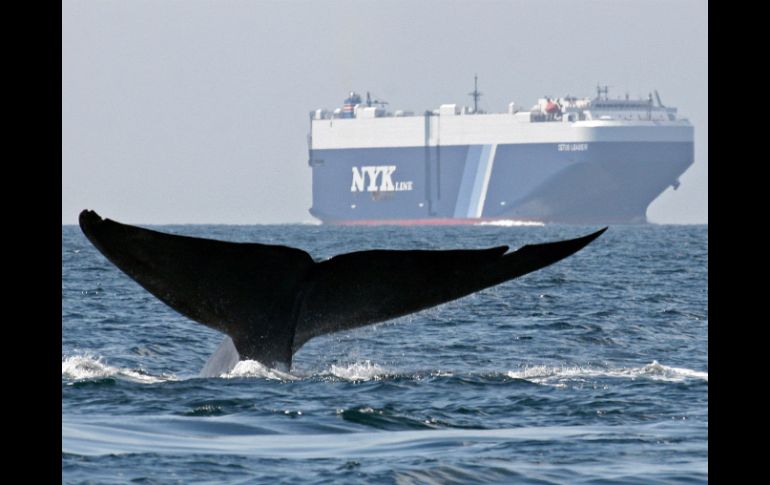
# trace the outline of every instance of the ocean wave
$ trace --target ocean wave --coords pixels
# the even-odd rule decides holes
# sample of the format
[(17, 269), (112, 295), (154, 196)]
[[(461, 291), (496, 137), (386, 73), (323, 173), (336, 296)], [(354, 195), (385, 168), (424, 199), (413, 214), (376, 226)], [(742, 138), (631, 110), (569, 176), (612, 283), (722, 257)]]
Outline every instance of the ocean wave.
[(98, 380), (108, 378), (118, 378), (141, 383), (154, 383), (177, 380), (175, 376), (166, 374), (158, 376), (150, 374), (141, 369), (134, 369), (122, 368), (109, 365), (103, 362), (101, 357), (97, 357), (87, 354), (64, 357), (62, 361), (62, 378), (71, 379), (76, 381), (91, 380)]
[(495, 220), (491, 221), (483, 221), (473, 224), (479, 226), (490, 226), (509, 227), (532, 226), (545, 226), (545, 224), (541, 222), (532, 221), (514, 220)]
[(607, 377), (616, 378), (647, 378), (653, 380), (672, 382), (683, 382), (689, 379), (703, 380), (708, 382), (708, 373), (684, 368), (666, 366), (655, 361), (651, 363), (640, 367), (624, 368), (609, 368), (574, 366), (549, 366), (543, 365), (529, 366), (517, 371), (507, 371), (507, 376), (511, 378), (527, 380), (538, 384), (563, 385), (565, 381)]
[[(612, 368), (593, 366), (565, 366), (529, 365), (502, 373), (504, 377), (526, 380), (534, 383), (563, 387), (571, 381), (582, 381), (592, 378), (615, 378), (644, 379), (671, 382), (684, 382), (688, 380), (700, 380), (708, 382), (708, 373), (691, 369), (667, 366), (655, 361), (642, 367)], [(332, 364), (323, 370), (311, 372), (307, 375), (290, 373), (283, 370), (275, 369), (253, 360), (238, 361), (231, 371), (220, 376), (225, 379), (242, 378), (254, 378), (271, 380), (294, 381), (319, 378), (354, 382), (383, 380), (398, 377), (414, 378), (435, 377), (457, 377), (463, 375), (444, 370), (440, 371), (399, 372), (368, 360), (342, 364)], [(76, 381), (116, 378), (142, 383), (156, 383), (180, 380), (173, 374), (152, 375), (141, 369), (121, 368), (104, 363), (102, 357), (85, 354), (69, 356), (62, 359), (62, 377)], [(500, 377), (501, 373), (483, 374), (470, 373), (474, 377)]]

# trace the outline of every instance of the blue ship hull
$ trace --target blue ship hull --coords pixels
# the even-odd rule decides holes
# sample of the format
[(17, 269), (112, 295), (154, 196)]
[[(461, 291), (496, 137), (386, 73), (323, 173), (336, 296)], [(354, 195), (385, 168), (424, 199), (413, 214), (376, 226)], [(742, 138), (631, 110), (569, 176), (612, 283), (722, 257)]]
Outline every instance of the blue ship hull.
[(325, 223), (339, 224), (437, 221), (452, 222), (504, 219), (567, 223), (645, 223), (648, 205), (669, 186), (678, 187), (678, 178), (693, 162), (693, 142), (609, 142), (603, 141), (573, 144), (539, 143), (369, 148), (317, 149), (310, 150), (310, 164), (313, 174), (313, 203), (310, 213)]

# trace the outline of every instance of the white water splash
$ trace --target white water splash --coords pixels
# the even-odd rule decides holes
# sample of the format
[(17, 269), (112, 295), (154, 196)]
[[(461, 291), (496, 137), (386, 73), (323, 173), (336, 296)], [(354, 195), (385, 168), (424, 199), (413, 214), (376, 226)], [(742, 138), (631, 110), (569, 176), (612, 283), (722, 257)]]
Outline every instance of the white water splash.
[(222, 374), (221, 378), (260, 378), (274, 380), (288, 380), (292, 381), (318, 377), (325, 378), (330, 377), (350, 381), (365, 381), (382, 379), (393, 375), (393, 373), (379, 365), (368, 360), (344, 365), (337, 365), (333, 364), (326, 370), (312, 372), (306, 375), (304, 373), (294, 374), (281, 370), (271, 368), (257, 361), (251, 360), (239, 361), (229, 373)]
[(354, 381), (363, 381), (376, 380), (393, 374), (390, 371), (368, 360), (361, 362), (357, 362), (347, 365), (343, 365), (339, 366), (332, 364), (328, 372), (332, 376), (345, 380)]
[(177, 380), (175, 376), (169, 375), (154, 376), (140, 369), (130, 369), (111, 366), (103, 362), (101, 357), (97, 357), (87, 355), (76, 355), (67, 357), (62, 360), (62, 377), (78, 381), (87, 380), (95, 380), (112, 377), (119, 378), (141, 383), (154, 383)]
[(273, 380), (296, 380), (300, 378), (287, 372), (268, 367), (257, 361), (253, 360), (239, 361), (231, 371), (222, 375), (221, 378), (261, 378)]
[(697, 371), (685, 368), (672, 367), (659, 364), (656, 360), (651, 363), (642, 367), (640, 374), (656, 380), (664, 380), (681, 381), (685, 379), (700, 379), (708, 382), (708, 372)]
[(534, 221), (512, 220), (495, 220), (491, 221), (482, 221), (473, 225), (482, 226), (489, 226), (510, 227), (533, 226), (545, 226), (545, 224), (541, 222)]
[(698, 379), (708, 381), (708, 373), (684, 368), (671, 367), (662, 365), (655, 360), (651, 363), (641, 367), (631, 368), (612, 368), (582, 367), (578, 366), (568, 367), (547, 366), (543, 365), (533, 366), (528, 366), (519, 371), (507, 371), (508, 377), (527, 380), (535, 383), (562, 386), (565, 381), (583, 380), (587, 378), (593, 378), (610, 377), (635, 379), (640, 378), (672, 382), (682, 382), (688, 379)]

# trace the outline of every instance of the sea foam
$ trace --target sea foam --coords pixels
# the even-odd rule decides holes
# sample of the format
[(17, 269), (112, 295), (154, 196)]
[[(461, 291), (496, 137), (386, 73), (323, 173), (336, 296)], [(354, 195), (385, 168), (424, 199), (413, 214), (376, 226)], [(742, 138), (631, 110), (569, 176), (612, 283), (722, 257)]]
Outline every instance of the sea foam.
[(541, 222), (532, 221), (510, 220), (495, 220), (491, 221), (482, 221), (473, 225), (484, 226), (514, 227), (527, 226), (544, 226), (545, 224)]
[(172, 375), (165, 375), (157, 376), (149, 374), (141, 369), (131, 369), (112, 366), (107, 364), (102, 361), (102, 357), (96, 357), (89, 354), (68, 356), (62, 359), (62, 377), (68, 379), (77, 381), (90, 380), (97, 380), (107, 378), (117, 378), (142, 383), (155, 383), (176, 380), (176, 377)]
[(681, 382), (691, 379), (708, 381), (708, 373), (684, 368), (666, 366), (655, 361), (651, 363), (640, 367), (620, 368), (606, 368), (586, 366), (548, 366), (544, 365), (528, 366), (516, 371), (508, 371), (507, 376), (511, 378), (522, 379), (541, 384), (561, 384), (565, 381), (607, 377), (614, 378), (628, 378), (632, 379), (643, 378), (672, 382)]

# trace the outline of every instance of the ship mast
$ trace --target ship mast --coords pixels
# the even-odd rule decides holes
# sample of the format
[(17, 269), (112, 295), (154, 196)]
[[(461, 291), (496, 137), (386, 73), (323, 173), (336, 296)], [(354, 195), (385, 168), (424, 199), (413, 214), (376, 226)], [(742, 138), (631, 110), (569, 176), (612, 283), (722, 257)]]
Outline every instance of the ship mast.
[(481, 97), (483, 93), (479, 92), (477, 88), (477, 75), (474, 75), (474, 91), (468, 94), (468, 95), (473, 97), (474, 105), (474, 113), (478, 113), (478, 101), (480, 97)]
[(597, 99), (601, 100), (602, 98), (602, 94), (604, 94), (604, 100), (608, 100), (608, 85), (603, 86), (597, 83)]

